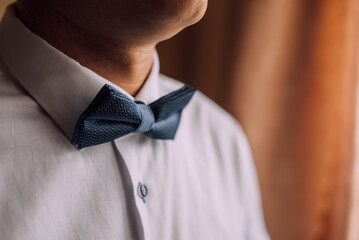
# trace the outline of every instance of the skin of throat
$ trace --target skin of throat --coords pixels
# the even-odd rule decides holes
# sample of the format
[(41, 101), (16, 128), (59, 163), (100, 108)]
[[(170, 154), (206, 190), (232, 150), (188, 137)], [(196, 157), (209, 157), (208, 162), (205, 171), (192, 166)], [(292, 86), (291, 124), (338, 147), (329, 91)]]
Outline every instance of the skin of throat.
[(37, 4), (37, 0), (34, 0), (32, 6), (27, 6), (26, 2), (18, 1), (15, 9), (16, 13), (22, 22), (32, 31), (53, 46), (65, 54), (104, 78), (119, 86), (133, 96), (138, 93), (145, 81), (152, 67), (153, 61), (153, 56), (157, 42), (141, 44), (137, 43), (130, 43), (118, 40), (114, 41), (94, 35), (79, 27), (61, 14), (49, 4)]

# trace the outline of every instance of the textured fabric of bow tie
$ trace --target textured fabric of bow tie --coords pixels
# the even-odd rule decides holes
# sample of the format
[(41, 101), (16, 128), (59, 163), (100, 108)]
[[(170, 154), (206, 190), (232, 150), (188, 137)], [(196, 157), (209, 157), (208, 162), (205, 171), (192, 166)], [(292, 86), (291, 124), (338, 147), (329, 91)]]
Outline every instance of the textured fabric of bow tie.
[(174, 139), (179, 123), (183, 108), (189, 103), (196, 90), (187, 85), (176, 91), (170, 93), (162, 97), (156, 101), (148, 105), (140, 102), (136, 102), (114, 88), (106, 84), (100, 91), (88, 107), (82, 114), (76, 123), (72, 138), (71, 143), (77, 146), (79, 149), (108, 142), (125, 135), (135, 132), (145, 133), (149, 137), (156, 139)]

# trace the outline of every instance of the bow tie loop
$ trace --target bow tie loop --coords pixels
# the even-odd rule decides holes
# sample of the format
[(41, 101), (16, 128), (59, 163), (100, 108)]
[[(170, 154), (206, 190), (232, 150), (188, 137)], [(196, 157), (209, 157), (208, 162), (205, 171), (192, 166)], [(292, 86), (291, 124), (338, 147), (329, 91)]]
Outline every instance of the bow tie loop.
[(138, 102), (137, 105), (139, 112), (141, 116), (141, 122), (137, 129), (136, 128), (135, 132), (146, 132), (150, 131), (153, 126), (155, 122), (155, 118), (152, 110), (150, 106), (140, 102)]
[(170, 93), (162, 97), (150, 104), (150, 106), (154, 114), (155, 118), (156, 121), (160, 121), (169, 117), (172, 113), (180, 111), (188, 104), (192, 97), (195, 92), (195, 89), (187, 85), (185, 85), (180, 89), (176, 91)]

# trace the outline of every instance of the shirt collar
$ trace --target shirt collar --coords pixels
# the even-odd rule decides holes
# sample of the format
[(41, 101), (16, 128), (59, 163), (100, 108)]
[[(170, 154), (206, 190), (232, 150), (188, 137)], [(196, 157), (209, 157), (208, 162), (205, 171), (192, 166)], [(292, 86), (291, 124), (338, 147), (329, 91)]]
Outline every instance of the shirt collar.
[(71, 139), (74, 127), (79, 117), (100, 90), (106, 84), (111, 85), (132, 99), (143, 102), (147, 104), (154, 101), (159, 98), (159, 84), (158, 80), (159, 74), (159, 62), (157, 53), (154, 54), (154, 59), (152, 69), (145, 83), (139, 92), (135, 99), (121, 88), (98, 75), (94, 72), (78, 63), (50, 45), (45, 41), (25, 27), (17, 17), (12, 4), (8, 6), (0, 25), (0, 56), (13, 76), (43, 108), (53, 119), (60, 127), (70, 140)]

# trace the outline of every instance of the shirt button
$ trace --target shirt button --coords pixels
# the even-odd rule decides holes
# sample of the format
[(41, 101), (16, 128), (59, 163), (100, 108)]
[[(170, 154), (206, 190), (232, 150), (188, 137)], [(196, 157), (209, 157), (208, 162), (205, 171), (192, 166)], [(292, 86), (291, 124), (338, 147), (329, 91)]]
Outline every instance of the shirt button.
[(137, 188), (137, 192), (138, 196), (142, 199), (143, 203), (146, 203), (145, 197), (146, 197), (148, 193), (148, 189), (147, 189), (146, 185), (145, 185), (140, 182), (139, 183)]

